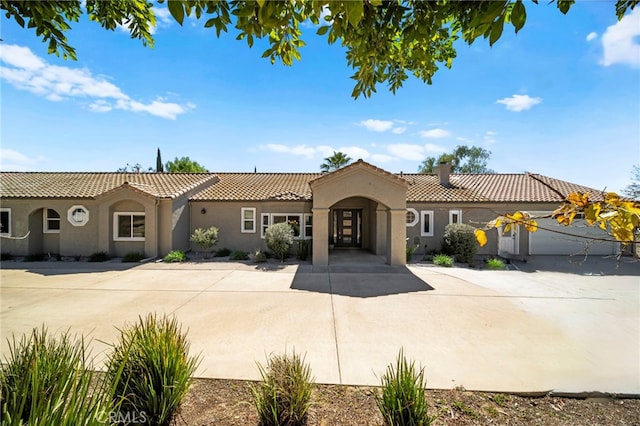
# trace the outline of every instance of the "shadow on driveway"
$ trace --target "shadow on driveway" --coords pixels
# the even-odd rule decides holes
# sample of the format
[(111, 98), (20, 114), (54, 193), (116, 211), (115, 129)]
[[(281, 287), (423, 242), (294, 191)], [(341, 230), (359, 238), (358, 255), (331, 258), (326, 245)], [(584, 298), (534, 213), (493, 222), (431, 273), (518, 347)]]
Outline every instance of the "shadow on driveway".
[(415, 275), (406, 267), (394, 267), (386, 265), (344, 265), (331, 265), (323, 270), (312, 271), (308, 269), (298, 268), (290, 288), (299, 290), (361, 298), (367, 298), (433, 290), (434, 288), (420, 278)]

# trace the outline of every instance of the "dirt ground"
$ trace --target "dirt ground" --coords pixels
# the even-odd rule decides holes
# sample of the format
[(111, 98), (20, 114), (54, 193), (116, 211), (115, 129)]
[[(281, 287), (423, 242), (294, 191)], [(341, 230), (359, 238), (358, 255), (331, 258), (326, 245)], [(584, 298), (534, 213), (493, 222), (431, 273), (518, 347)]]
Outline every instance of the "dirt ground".
[[(640, 400), (605, 397), (581, 399), (560, 397), (549, 395), (538, 397), (528, 397), (496, 393), (472, 392), (461, 389), (448, 390), (429, 390), (427, 394), (431, 415), (437, 415), (434, 425), (632, 425), (640, 425)], [(176, 421), (176, 425), (258, 425), (258, 418), (252, 400), (250, 389), (254, 382), (228, 380), (196, 379), (187, 396)], [(326, 426), (367, 425), (384, 425), (383, 420), (377, 408), (374, 396), (379, 388), (330, 385), (317, 385), (313, 394), (308, 424)]]

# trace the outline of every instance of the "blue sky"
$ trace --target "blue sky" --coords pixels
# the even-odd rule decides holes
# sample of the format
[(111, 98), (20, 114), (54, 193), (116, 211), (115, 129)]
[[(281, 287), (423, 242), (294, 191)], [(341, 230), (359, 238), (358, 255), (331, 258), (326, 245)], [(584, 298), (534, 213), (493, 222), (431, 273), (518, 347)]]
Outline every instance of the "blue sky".
[(411, 77), (394, 96), (382, 85), (372, 98), (351, 99), (353, 71), (347, 67), (343, 49), (315, 35), (315, 28), (307, 26), (301, 61), (288, 68), (261, 58), (260, 44), (250, 49), (236, 39), (234, 30), (217, 40), (214, 30), (202, 28), (204, 21), (187, 20), (182, 28), (159, 8), (155, 48), (147, 48), (120, 29), (110, 33), (85, 19), (68, 32), (69, 42), (77, 49), (78, 61), (67, 61), (46, 53), (46, 46), (31, 31), (3, 18), (0, 48), (1, 103), (0, 166), (2, 170), (63, 171), (114, 171), (128, 163), (153, 167), (158, 146), (165, 161), (186, 155), (212, 171), (317, 172), (323, 159), (336, 149), (393, 172), (416, 172), (422, 160), (463, 144), (480, 146), (493, 152), (488, 166), (500, 173), (534, 172), (601, 189), (619, 191), (630, 182), (632, 165), (640, 163), (640, 7), (617, 23), (613, 2), (578, 2), (565, 17), (552, 5), (527, 5), (528, 22), (517, 36), (510, 25), (493, 48), (480, 38), (471, 47), (460, 42), (452, 70), (442, 67), (430, 86)]

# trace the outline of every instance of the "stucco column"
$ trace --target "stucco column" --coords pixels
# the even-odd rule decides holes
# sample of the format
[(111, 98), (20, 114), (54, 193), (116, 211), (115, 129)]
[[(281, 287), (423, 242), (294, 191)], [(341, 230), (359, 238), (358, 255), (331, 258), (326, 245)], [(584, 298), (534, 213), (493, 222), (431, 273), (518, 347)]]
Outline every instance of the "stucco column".
[(328, 246), (329, 234), (329, 208), (312, 208), (313, 220), (313, 237), (312, 256), (313, 266), (327, 266), (329, 258)]
[(401, 266), (406, 265), (406, 209), (390, 209), (389, 212), (390, 221), (388, 236), (388, 240), (389, 256), (387, 261), (390, 265), (397, 266)]
[(376, 211), (376, 237), (375, 254), (380, 256), (383, 255), (387, 257), (387, 261), (388, 263), (387, 243), (388, 239), (387, 232), (388, 227), (387, 220), (387, 210), (388, 210), (385, 206), (378, 204)]

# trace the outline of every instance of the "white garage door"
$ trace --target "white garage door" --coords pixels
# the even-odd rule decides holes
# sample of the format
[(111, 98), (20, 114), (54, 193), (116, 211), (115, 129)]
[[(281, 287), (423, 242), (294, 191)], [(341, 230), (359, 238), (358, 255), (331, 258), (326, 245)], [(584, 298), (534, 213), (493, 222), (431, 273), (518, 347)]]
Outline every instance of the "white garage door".
[(619, 244), (615, 242), (594, 240), (591, 238), (598, 238), (613, 239), (599, 228), (595, 226), (589, 226), (582, 220), (574, 220), (571, 226), (559, 225), (555, 219), (538, 219), (538, 224), (541, 229), (529, 235), (529, 253), (532, 255), (563, 255), (582, 254), (587, 253), (591, 255), (608, 255), (617, 253), (619, 249)]

